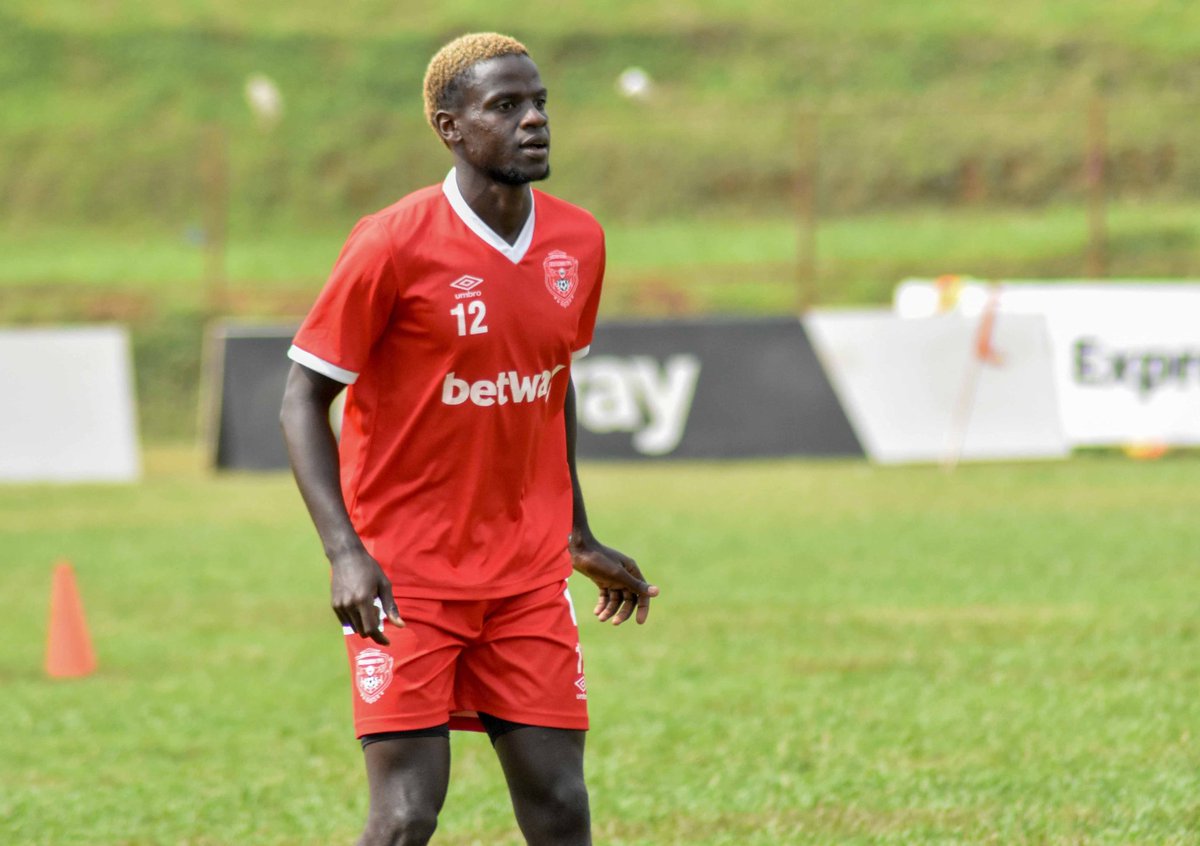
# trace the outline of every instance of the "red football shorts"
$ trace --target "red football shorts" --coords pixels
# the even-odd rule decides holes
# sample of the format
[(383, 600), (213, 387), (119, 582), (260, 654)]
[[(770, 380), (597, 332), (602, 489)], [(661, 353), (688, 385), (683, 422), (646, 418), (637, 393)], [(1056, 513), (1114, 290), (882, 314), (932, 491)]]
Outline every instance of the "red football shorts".
[(546, 727), (583, 730), (588, 728), (586, 684), (574, 610), (564, 580), (512, 597), (482, 600), (443, 600), (396, 597), (399, 612), (406, 625), (398, 629), (384, 622), (390, 645), (384, 646), (350, 632), (345, 638), (352, 672), (354, 721), (357, 735), (428, 728), (450, 723), (451, 728), (482, 731), (476, 712), (483, 712), (505, 720)]

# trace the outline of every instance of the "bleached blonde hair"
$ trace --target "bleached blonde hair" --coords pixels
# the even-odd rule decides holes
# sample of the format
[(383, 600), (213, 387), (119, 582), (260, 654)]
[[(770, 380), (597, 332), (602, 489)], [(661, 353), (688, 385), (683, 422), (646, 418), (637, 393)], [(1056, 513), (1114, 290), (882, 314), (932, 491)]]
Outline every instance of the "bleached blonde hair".
[(478, 63), (489, 59), (510, 55), (529, 55), (527, 48), (520, 42), (508, 36), (492, 32), (465, 34), (444, 45), (432, 58), (425, 73), (423, 88), (425, 115), (433, 127), (435, 112), (451, 107), (464, 73)]

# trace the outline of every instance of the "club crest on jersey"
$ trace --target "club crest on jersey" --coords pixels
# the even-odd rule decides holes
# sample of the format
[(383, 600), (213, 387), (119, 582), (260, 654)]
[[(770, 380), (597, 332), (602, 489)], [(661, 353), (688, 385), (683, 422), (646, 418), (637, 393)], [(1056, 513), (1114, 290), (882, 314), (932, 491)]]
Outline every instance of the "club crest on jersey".
[(361, 697), (369, 705), (380, 698), (392, 681), (393, 675), (393, 658), (380, 650), (371, 648), (359, 652), (355, 660), (355, 676), (356, 686)]
[(555, 250), (549, 253), (544, 262), (546, 285), (552, 295), (559, 304), (565, 308), (571, 304), (578, 286), (578, 260), (559, 250)]

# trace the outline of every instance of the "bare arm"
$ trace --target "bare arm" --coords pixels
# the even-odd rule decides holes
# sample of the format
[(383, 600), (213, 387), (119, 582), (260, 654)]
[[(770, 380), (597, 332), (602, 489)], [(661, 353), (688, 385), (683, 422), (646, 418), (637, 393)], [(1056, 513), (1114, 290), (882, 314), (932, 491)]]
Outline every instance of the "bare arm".
[(360, 635), (387, 645), (375, 601), (380, 600), (387, 618), (393, 625), (404, 626), (395, 604), (391, 584), (378, 564), (367, 551), (351, 523), (340, 488), (338, 450), (329, 421), (329, 412), (332, 401), (345, 386), (339, 382), (293, 362), (288, 375), (280, 417), (290, 461), (298, 487), (319, 535), (332, 568), (331, 604), (339, 620)]
[(651, 598), (659, 595), (659, 588), (647, 583), (635, 561), (622, 553), (604, 545), (595, 539), (590, 529), (576, 467), (577, 416), (575, 392), (573, 382), (568, 385), (564, 408), (568, 462), (573, 496), (573, 524), (569, 544), (574, 568), (593, 580), (599, 589), (598, 601), (593, 612), (601, 622), (611, 619), (615, 626), (623, 623), (636, 611), (636, 620), (640, 625), (647, 621)]

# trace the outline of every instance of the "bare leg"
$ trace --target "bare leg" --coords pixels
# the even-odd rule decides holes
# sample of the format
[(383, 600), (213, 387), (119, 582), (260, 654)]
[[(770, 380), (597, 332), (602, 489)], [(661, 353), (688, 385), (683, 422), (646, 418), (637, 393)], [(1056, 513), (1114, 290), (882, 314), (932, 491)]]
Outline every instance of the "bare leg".
[(424, 846), (432, 836), (447, 792), (450, 763), (449, 740), (442, 737), (414, 737), (391, 739), (372, 743), (364, 749), (370, 796), (368, 820), (362, 836), (358, 842), (359, 846)]
[(508, 732), (497, 738), (495, 748), (505, 774), (518, 824), (529, 846), (591, 846), (589, 805), (583, 767), (583, 757), (586, 732), (528, 726)]

